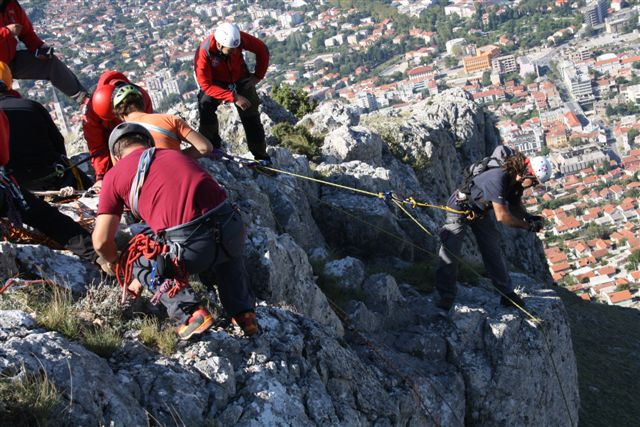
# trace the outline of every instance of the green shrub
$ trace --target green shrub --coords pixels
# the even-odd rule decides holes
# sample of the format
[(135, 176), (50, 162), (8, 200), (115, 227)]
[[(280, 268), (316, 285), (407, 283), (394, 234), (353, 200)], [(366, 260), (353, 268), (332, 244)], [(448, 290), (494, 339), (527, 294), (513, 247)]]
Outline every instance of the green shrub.
[(277, 139), (278, 144), (288, 148), (291, 152), (307, 156), (310, 159), (314, 159), (318, 157), (319, 153), (319, 149), (322, 143), (322, 139), (314, 136), (305, 127), (299, 126), (292, 126), (291, 124), (283, 122), (275, 125), (272, 129), (272, 134)]
[(317, 107), (317, 101), (310, 99), (305, 91), (301, 88), (296, 88), (286, 84), (280, 84), (273, 87), (271, 95), (274, 100), (284, 108), (291, 112), (299, 119), (311, 112)]

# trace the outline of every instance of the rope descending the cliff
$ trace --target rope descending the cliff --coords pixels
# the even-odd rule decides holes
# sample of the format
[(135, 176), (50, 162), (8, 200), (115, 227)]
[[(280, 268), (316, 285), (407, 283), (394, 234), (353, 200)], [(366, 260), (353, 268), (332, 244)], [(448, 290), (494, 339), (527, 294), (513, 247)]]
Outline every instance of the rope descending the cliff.
[[(343, 189), (378, 198), (395, 203), (419, 228), (430, 236), (434, 237), (432, 233), (425, 227), (401, 205), (406, 204), (412, 207), (429, 207), (466, 216), (472, 215), (472, 212), (457, 210), (446, 206), (429, 204), (429, 203), (416, 201), (413, 197), (409, 197), (402, 199), (391, 192), (382, 192), (376, 193), (330, 182), (283, 170), (262, 164), (253, 160), (231, 155), (224, 155), (230, 160), (242, 163), (247, 164), (251, 167), (259, 167), (274, 172), (280, 173), (307, 180)], [(524, 314), (535, 325), (539, 325), (554, 371), (567, 412), (573, 426), (573, 418), (557, 367), (553, 358), (547, 334), (543, 326), (543, 321), (513, 300), (503, 292), (493, 285), (493, 288), (503, 297), (510, 301), (512, 305)], [(423, 248), (375, 225), (371, 224), (344, 210), (330, 204), (328, 205), (341, 211), (363, 223), (394, 237), (399, 240), (418, 248), (435, 259), (435, 254)], [(472, 273), (479, 278), (484, 277), (472, 265), (458, 256), (456, 259), (462, 265), (466, 265)], [(288, 186), (296, 190), (296, 188)]]
[(466, 210), (459, 210), (443, 205), (432, 204), (425, 202), (418, 202), (412, 196), (401, 200), (395, 193), (389, 191), (385, 192), (373, 192), (316, 178), (301, 174), (276, 168), (270, 165), (265, 165), (259, 161), (229, 154), (223, 152), (219, 152), (219, 156), (227, 159), (247, 166), (287, 175), (297, 178), (350, 191), (369, 196), (374, 197), (387, 201), (392, 200), (397, 201), (401, 201), (401, 203), (410, 205), (414, 208), (419, 207), (428, 207), (467, 216), (472, 214), (472, 211)]

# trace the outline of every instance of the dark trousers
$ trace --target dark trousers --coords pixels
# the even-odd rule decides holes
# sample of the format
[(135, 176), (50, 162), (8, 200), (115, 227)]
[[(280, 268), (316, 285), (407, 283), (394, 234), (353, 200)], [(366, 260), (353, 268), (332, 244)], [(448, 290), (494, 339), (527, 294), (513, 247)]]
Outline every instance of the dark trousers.
[(32, 52), (22, 50), (17, 52), (10, 66), (14, 79), (37, 80), (48, 80), (58, 89), (71, 98), (78, 102), (82, 101), (87, 94), (87, 90), (82, 85), (73, 72), (55, 56), (42, 60), (36, 58)]
[(439, 252), (439, 263), (436, 273), (436, 286), (442, 300), (449, 302), (454, 300), (457, 293), (456, 281), (462, 243), (465, 235), (466, 228), (470, 227), (476, 238), (487, 273), (498, 290), (504, 293), (513, 292), (513, 286), (500, 245), (501, 237), (496, 227), (495, 220), (488, 216), (469, 221), (460, 215), (453, 213), (447, 213), (445, 224), (440, 231), (441, 246)]
[[(244, 264), (243, 251), (246, 234), (241, 216), (226, 201), (218, 215), (212, 216), (211, 221), (193, 229), (186, 228), (179, 233), (174, 234), (175, 239), (171, 239), (171, 233), (167, 232), (167, 238), (182, 247), (182, 261), (189, 274), (198, 274), (202, 283), (211, 290), (216, 283), (223, 308), (230, 317), (255, 308), (255, 298), (249, 287), (247, 275)], [(159, 300), (166, 307), (169, 317), (181, 323), (186, 322), (193, 311), (204, 304), (191, 288), (185, 288), (171, 299), (165, 292)], [(142, 256), (134, 266), (134, 275), (145, 286), (149, 286), (152, 263)]]
[[(39, 231), (75, 254), (86, 260), (94, 261), (95, 257), (90, 233), (69, 217), (61, 213), (55, 208), (44, 201), (35, 196), (25, 189), (21, 188), (22, 194), (29, 209), (25, 209), (16, 204), (23, 222)], [(7, 213), (8, 206), (0, 201), (0, 215), (5, 216)]]
[[(266, 152), (265, 131), (260, 119), (258, 108), (260, 101), (255, 87), (244, 88), (239, 82), (237, 88), (237, 93), (245, 97), (251, 102), (251, 106), (246, 110), (236, 107), (244, 129), (249, 149), (256, 159), (261, 160), (266, 160), (270, 158)], [(221, 148), (221, 139), (219, 133), (219, 125), (216, 113), (217, 108), (223, 101), (211, 97), (207, 95), (201, 90), (198, 95), (198, 108), (200, 120), (199, 132), (209, 139), (215, 148)]]
[(72, 170), (65, 171), (61, 177), (55, 176), (44, 179), (38, 179), (32, 180), (22, 179), (20, 180), (22, 187), (26, 188), (32, 191), (37, 191), (58, 190), (64, 187), (70, 186), (77, 190), (87, 190), (94, 184), (93, 180), (86, 175), (83, 171), (76, 167), (77, 177)]

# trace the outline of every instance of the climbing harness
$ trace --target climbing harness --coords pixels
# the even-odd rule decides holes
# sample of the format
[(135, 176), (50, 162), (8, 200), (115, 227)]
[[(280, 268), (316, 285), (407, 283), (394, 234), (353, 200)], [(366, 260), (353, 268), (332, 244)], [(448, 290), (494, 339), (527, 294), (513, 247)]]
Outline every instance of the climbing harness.
[(140, 157), (136, 174), (131, 187), (129, 195), (129, 206), (132, 213), (136, 218), (140, 218), (138, 210), (138, 204), (141, 191), (143, 185), (154, 157), (155, 151), (155, 147), (145, 149)]
[(155, 291), (151, 301), (154, 305), (158, 303), (162, 294), (167, 293), (170, 299), (183, 289), (188, 286), (188, 274), (179, 259), (171, 254), (169, 246), (160, 242), (149, 235), (140, 233), (131, 239), (126, 250), (122, 252), (116, 265), (115, 274), (117, 282), (123, 289), (121, 303), (125, 302), (128, 294), (135, 298), (137, 294), (127, 289), (133, 278), (134, 263), (143, 257), (152, 262), (152, 284), (149, 284), (150, 290)]

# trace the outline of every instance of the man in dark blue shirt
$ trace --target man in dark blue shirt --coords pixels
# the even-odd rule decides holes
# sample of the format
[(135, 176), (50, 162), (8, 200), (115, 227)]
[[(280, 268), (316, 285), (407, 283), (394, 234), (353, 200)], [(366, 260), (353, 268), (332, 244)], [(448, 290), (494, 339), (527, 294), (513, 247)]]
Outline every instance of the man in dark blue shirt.
[[(457, 291), (456, 280), (459, 258), (465, 231), (468, 225), (475, 235), (487, 272), (494, 285), (502, 295), (501, 304), (505, 306), (516, 306), (524, 307), (524, 301), (515, 293), (500, 246), (500, 236), (494, 220), (488, 213), (493, 210), (497, 221), (507, 226), (537, 232), (543, 228), (543, 218), (527, 214), (521, 202), (523, 190), (548, 180), (551, 176), (551, 165), (547, 158), (540, 156), (529, 159), (519, 152), (514, 152), (499, 166), (490, 167), (473, 178), (465, 192), (456, 190), (449, 199), (448, 206), (457, 210), (467, 210), (473, 213), (468, 216), (448, 211), (445, 223), (440, 232), (441, 247), (439, 251), (439, 264), (436, 274), (436, 285), (440, 298), (436, 305), (443, 310), (449, 310), (454, 302)], [(505, 147), (499, 146), (493, 154), (497, 152)]]

